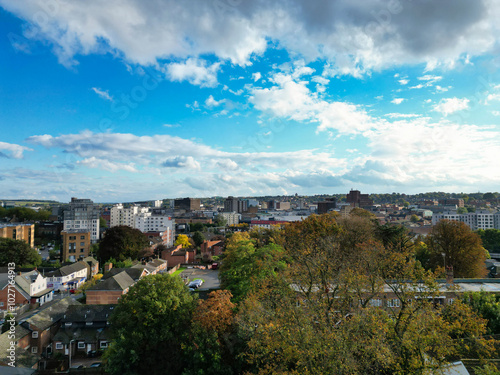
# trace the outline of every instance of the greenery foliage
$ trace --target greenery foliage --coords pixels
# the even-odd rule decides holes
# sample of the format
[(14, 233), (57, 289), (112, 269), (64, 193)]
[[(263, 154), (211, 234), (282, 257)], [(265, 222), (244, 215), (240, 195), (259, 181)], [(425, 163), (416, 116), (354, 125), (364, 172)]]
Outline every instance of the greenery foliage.
[(14, 263), (16, 267), (25, 266), (39, 266), (42, 262), (41, 257), (36, 250), (31, 248), (25, 241), (20, 240), (16, 240), (8, 238), (0, 238), (0, 266), (5, 267), (10, 263)]
[(108, 229), (105, 233), (104, 238), (99, 242), (98, 256), (103, 264), (111, 258), (113, 258), (118, 261), (124, 261), (129, 258), (133, 260), (138, 259), (142, 251), (150, 245), (147, 239), (141, 231), (127, 226), (118, 226)]

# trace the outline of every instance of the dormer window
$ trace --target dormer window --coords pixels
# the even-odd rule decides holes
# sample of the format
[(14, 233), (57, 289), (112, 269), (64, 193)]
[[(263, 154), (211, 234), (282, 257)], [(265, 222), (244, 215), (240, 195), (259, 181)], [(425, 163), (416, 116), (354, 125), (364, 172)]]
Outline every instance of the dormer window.
[(39, 334), (38, 331), (33, 331), (32, 334), (32, 338), (38, 338)]

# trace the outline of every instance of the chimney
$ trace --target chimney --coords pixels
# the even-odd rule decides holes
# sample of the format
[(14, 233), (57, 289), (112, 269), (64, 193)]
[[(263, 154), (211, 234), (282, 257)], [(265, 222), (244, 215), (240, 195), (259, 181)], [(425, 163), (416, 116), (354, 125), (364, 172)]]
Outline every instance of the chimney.
[(108, 272), (109, 271), (113, 268), (113, 264), (112, 263), (108, 263), (104, 265), (104, 272)]
[(451, 266), (447, 266), (446, 269), (446, 281), (447, 285), (453, 285), (454, 281), (453, 272), (453, 267)]

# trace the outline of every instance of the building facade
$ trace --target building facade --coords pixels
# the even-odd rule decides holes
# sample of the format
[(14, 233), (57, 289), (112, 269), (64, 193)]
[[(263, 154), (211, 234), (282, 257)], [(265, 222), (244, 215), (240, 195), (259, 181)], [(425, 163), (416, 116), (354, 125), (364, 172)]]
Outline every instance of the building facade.
[(435, 225), (441, 220), (452, 220), (464, 222), (466, 224), (473, 230), (484, 229), (482, 230), (491, 229), (500, 229), (500, 212), (492, 212), (485, 210), (480, 210), (473, 213), (458, 214), (456, 211), (448, 211), (441, 213), (434, 213), (432, 216), (432, 224)]
[(72, 198), (68, 206), (64, 209), (63, 214), (64, 223), (63, 230), (67, 231), (72, 230), (79, 230), (84, 229), (89, 231), (91, 236), (91, 242), (96, 243), (99, 239), (99, 223), (100, 213), (98, 207), (94, 205), (93, 201), (89, 199), (82, 199)]
[(63, 262), (67, 260), (71, 262), (75, 262), (89, 256), (92, 237), (90, 231), (83, 229), (72, 229), (70, 230), (63, 230), (61, 233), (62, 243), (61, 254)]
[(4, 238), (8, 238), (25, 241), (32, 249), (34, 247), (35, 229), (35, 224), (16, 224), (0, 224), (0, 237)]

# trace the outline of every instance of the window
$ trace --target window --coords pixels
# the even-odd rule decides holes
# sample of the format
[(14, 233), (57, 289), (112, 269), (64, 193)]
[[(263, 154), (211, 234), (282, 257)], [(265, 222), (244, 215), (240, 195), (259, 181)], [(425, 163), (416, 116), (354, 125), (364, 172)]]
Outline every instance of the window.
[(59, 343), (56, 343), (56, 349), (59, 350), (63, 349), (63, 344), (61, 342), (57, 342)]
[(382, 305), (382, 300), (380, 299), (373, 299), (371, 300), (370, 300), (369, 304), (371, 305), (369, 306), (377, 307), (381, 307)]
[(82, 253), (84, 253), (84, 248), (81, 248), (80, 251)]
[(80, 245), (82, 247), (86, 246), (85, 245), (85, 242), (81, 242)]
[(38, 348), (35, 346), (31, 348), (31, 352), (33, 353), (37, 353), (38, 352)]
[(105, 341), (101, 341), (100, 344), (100, 348), (106, 348), (108, 347), (108, 343)]
[(400, 300), (396, 298), (397, 299), (389, 299), (387, 302), (387, 307), (400, 307)]
[(92, 326), (93, 324), (93, 322), (86, 322), (86, 326)]
[(0, 307), (3, 307), (4, 306), (4, 302), (0, 302)]
[(85, 342), (78, 342), (78, 349), (84, 349), (85, 347)]
[(33, 331), (32, 334), (32, 338), (38, 338), (38, 331)]
[(72, 322), (66, 322), (65, 325), (66, 326), (68, 327), (72, 325)]
[(81, 241), (82, 240), (85, 240), (85, 236), (80, 236)]

